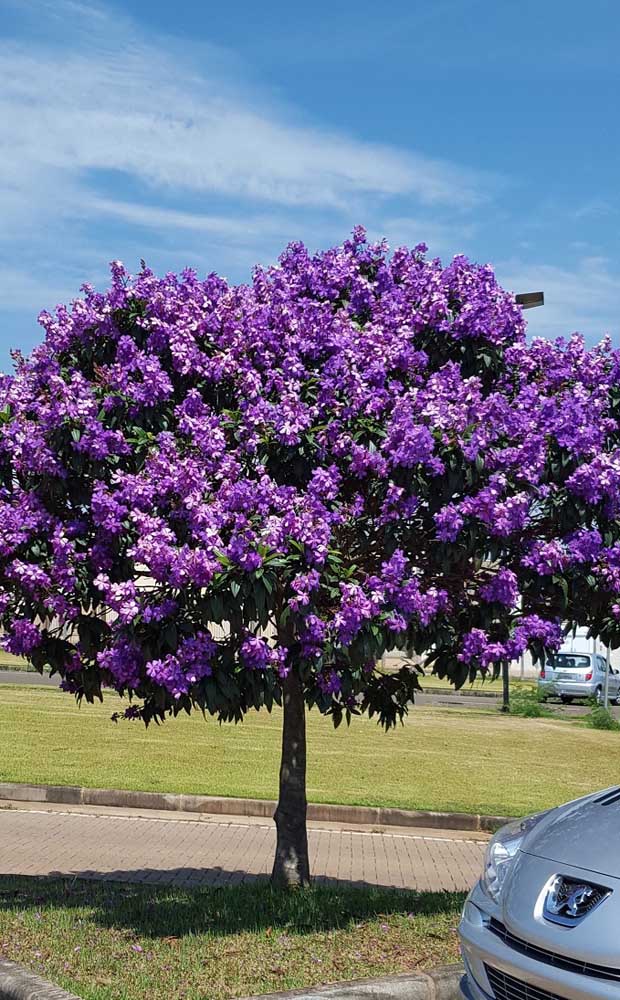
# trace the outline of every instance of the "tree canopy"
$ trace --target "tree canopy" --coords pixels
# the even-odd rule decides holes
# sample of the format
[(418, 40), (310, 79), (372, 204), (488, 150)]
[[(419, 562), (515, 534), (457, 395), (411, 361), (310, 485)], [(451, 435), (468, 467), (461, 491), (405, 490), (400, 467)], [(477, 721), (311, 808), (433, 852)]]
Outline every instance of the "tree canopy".
[(305, 702), (338, 721), (353, 712), (370, 711), (388, 727), (405, 712), (419, 682), (414, 669), (387, 675), (376, 668), (383, 653), (399, 646), (429, 657), (436, 671), (460, 684), (475, 670), (488, 670), (530, 648), (537, 655), (560, 644), (563, 624), (584, 624), (617, 643), (620, 586), (618, 413), (620, 358), (607, 341), (589, 352), (581, 339), (527, 342), (521, 308), (497, 283), (492, 270), (457, 257), (446, 267), (426, 257), (423, 245), (390, 253), (357, 228), (345, 245), (311, 256), (302, 244), (291, 244), (276, 266), (256, 269), (251, 284), (234, 286), (212, 273), (203, 281), (190, 271), (158, 278), (146, 267), (133, 279), (115, 262), (110, 289), (103, 295), (87, 287), (71, 307), (40, 314), (46, 340), (0, 382), (0, 613), (5, 648), (62, 675), (64, 688), (90, 700), (108, 686), (133, 698), (126, 714), (148, 720), (197, 708), (226, 721), (281, 700), (282, 681), (294, 670), (301, 679)]

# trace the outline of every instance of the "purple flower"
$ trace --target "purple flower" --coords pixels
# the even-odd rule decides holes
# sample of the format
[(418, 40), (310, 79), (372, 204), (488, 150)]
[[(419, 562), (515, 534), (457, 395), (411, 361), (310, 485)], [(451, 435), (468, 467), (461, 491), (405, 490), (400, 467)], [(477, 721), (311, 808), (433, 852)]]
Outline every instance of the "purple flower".
[(480, 594), (484, 601), (501, 604), (509, 608), (513, 608), (516, 604), (518, 596), (518, 581), (515, 573), (511, 570), (502, 568), (486, 583), (480, 589)]
[(600, 556), (603, 545), (602, 538), (600, 532), (596, 529), (588, 530), (584, 528), (575, 532), (566, 539), (566, 547), (569, 555), (576, 563), (593, 562)]
[(549, 576), (564, 570), (569, 563), (569, 554), (561, 541), (554, 540), (549, 542), (536, 542), (531, 545), (528, 552), (521, 560), (522, 565), (533, 570), (540, 575)]
[(377, 603), (368, 596), (359, 585), (340, 583), (341, 597), (340, 608), (334, 616), (334, 624), (337, 629), (340, 642), (344, 645), (348, 645), (358, 633), (365, 622), (373, 618), (379, 610)]
[(177, 659), (188, 681), (193, 684), (203, 677), (212, 675), (212, 661), (217, 651), (217, 644), (209, 632), (198, 631), (195, 635), (182, 640), (177, 651)]
[(99, 667), (110, 675), (115, 685), (121, 690), (127, 687), (135, 688), (139, 685), (141, 673), (143, 666), (143, 658), (137, 645), (132, 644), (126, 640), (120, 639), (117, 644), (97, 652), (96, 661)]
[(8, 652), (17, 656), (27, 656), (40, 645), (42, 638), (41, 632), (35, 624), (26, 619), (21, 619), (12, 621), (10, 633), (2, 639), (2, 647)]
[(326, 673), (319, 673), (317, 676), (317, 684), (320, 690), (326, 694), (337, 694), (340, 692), (342, 685), (342, 681), (336, 670), (333, 669)]
[(306, 606), (310, 603), (312, 594), (320, 585), (320, 575), (317, 570), (313, 569), (307, 573), (296, 576), (291, 582), (291, 587), (296, 596), (289, 601), (290, 607), (297, 611), (302, 607)]
[(305, 616), (300, 632), (302, 655), (308, 658), (317, 658), (321, 656), (324, 642), (328, 631), (327, 625), (324, 621), (314, 614), (310, 614)]
[(263, 638), (249, 634), (241, 645), (240, 654), (241, 661), (248, 670), (265, 670), (269, 668), (275, 668), (280, 677), (285, 677), (288, 673), (290, 668), (287, 662), (287, 650), (281, 647), (273, 647)]
[(459, 513), (454, 504), (449, 504), (434, 515), (434, 518), (437, 530), (437, 538), (442, 541), (447, 541), (451, 542), (455, 541), (464, 523), (463, 518)]
[(146, 674), (154, 683), (168, 691), (175, 700), (188, 693), (190, 686), (190, 682), (183, 671), (177, 656), (170, 654), (163, 658), (149, 661), (146, 665)]
[(513, 640), (508, 645), (508, 650), (511, 658), (515, 658), (522, 653), (530, 642), (534, 640), (542, 644), (547, 650), (554, 651), (561, 646), (563, 639), (561, 624), (557, 621), (544, 620), (537, 615), (524, 615), (515, 630)]
[(386, 625), (390, 631), (399, 632), (407, 631), (407, 622), (403, 615), (396, 613), (391, 613), (386, 619)]
[(257, 670), (262, 670), (267, 668), (271, 660), (271, 650), (268, 643), (263, 639), (256, 636), (248, 636), (244, 641), (239, 652), (243, 663), (248, 669)]

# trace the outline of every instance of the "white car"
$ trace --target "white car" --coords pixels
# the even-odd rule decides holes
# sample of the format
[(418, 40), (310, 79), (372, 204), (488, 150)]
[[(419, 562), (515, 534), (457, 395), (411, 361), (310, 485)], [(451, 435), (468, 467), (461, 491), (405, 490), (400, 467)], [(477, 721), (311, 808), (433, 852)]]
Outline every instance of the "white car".
[[(576, 652), (560, 652), (549, 657), (544, 667), (540, 672), (538, 683), (543, 699), (554, 696), (560, 697), (563, 702), (570, 703), (574, 698), (585, 699), (594, 698), (599, 704), (603, 704), (605, 687), (606, 659), (598, 653)], [(608, 683), (608, 700), (615, 705), (620, 698), (620, 672), (610, 667)]]

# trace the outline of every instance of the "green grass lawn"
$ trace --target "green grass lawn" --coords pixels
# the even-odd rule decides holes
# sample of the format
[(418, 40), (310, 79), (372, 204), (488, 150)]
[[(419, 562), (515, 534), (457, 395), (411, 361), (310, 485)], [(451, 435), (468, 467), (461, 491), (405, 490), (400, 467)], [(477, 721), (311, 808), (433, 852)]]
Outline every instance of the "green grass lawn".
[(34, 667), (29, 664), (27, 660), (21, 658), (0, 649), (0, 670), (34, 671)]
[[(495, 815), (523, 815), (620, 781), (620, 733), (592, 730), (575, 722), (505, 717), (499, 713), (468, 708), (417, 708), (413, 708), (405, 725), (386, 734), (366, 717), (334, 731), (331, 722), (310, 711), (308, 722), (309, 757), (308, 796), (311, 801), (489, 813)], [(0, 686), (0, 780), (264, 798), (276, 797), (280, 743), (280, 712), (251, 714), (243, 724), (219, 726), (214, 720), (183, 716), (147, 730), (137, 723), (112, 724), (108, 719), (120, 702), (111, 695), (103, 705), (77, 707), (71, 696), (47, 687)]]
[(198, 1000), (209, 996), (210, 1000), (421, 969), (459, 960), (456, 929), (464, 896), (456, 893), (420, 894), (381, 889), (347, 889), (319, 887), (296, 893), (278, 893), (263, 883), (231, 888), (189, 890), (64, 880), (0, 877), (0, 956), (20, 963), (87, 1000)]

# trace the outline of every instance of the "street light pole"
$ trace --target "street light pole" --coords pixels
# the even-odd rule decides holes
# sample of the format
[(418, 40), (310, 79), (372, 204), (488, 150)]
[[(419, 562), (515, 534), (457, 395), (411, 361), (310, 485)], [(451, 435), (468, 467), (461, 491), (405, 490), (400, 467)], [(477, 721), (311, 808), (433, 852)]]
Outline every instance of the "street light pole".
[(605, 672), (604, 695), (604, 706), (607, 710), (609, 706), (609, 677), (611, 666), (611, 652), (609, 644), (606, 649), (606, 668)]

